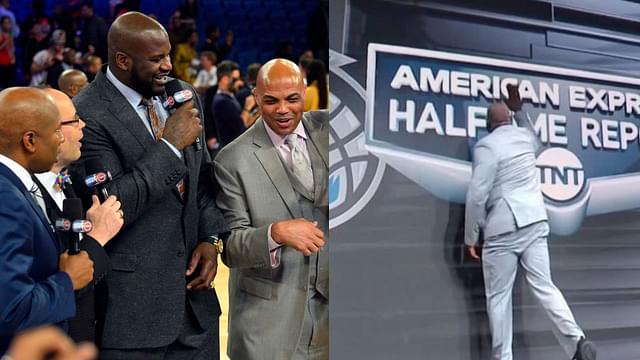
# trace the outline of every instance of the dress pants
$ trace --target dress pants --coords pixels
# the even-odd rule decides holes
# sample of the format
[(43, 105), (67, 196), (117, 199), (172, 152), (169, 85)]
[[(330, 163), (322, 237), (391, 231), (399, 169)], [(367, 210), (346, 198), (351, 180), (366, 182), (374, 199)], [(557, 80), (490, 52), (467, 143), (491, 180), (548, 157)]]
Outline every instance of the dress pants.
[(552, 322), (554, 334), (567, 355), (568, 359), (572, 358), (576, 350), (577, 343), (584, 334), (577, 324), (562, 294), (554, 284), (551, 278), (547, 240), (549, 228), (547, 222), (539, 222), (509, 233), (486, 239), (483, 248), (483, 268), (488, 315), (492, 337), (492, 360), (512, 360), (512, 290), (519, 262), (526, 274), (526, 280), (531, 289), (534, 296), (539, 302)]
[(308, 292), (308, 298), (302, 325), (302, 330), (298, 344), (292, 358), (294, 360), (329, 360), (329, 306), (328, 301), (319, 293), (311, 289)]
[(218, 319), (212, 326), (210, 331), (206, 331), (200, 327), (188, 300), (185, 307), (185, 312), (182, 327), (178, 336), (172, 343), (166, 346), (155, 348), (129, 349), (113, 349), (105, 348), (99, 350), (99, 360), (219, 360), (219, 354)]

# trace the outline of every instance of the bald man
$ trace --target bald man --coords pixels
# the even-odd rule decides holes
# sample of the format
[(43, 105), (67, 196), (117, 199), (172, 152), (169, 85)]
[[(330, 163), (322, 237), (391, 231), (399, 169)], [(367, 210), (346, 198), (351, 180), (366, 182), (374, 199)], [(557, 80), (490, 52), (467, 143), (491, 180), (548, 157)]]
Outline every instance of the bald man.
[[(551, 279), (547, 239), (549, 228), (536, 165), (536, 154), (541, 144), (534, 132), (532, 124), (521, 111), (521, 101), (516, 87), (510, 87), (509, 106), (504, 103), (491, 104), (488, 111), (488, 128), (491, 133), (476, 143), (473, 154), (473, 170), (466, 201), (465, 242), (472, 257), (479, 260), (479, 232), (483, 230), (482, 261), (488, 315), (492, 337), (492, 360), (512, 360), (512, 290), (519, 263), (524, 270), (533, 295), (537, 298), (552, 322), (554, 333), (566, 354), (566, 359), (595, 360), (596, 356), (595, 346), (585, 338), (584, 332), (577, 324), (562, 294)], [(516, 119), (521, 127), (513, 126), (511, 110), (516, 111)]]
[(79, 70), (73, 69), (69, 69), (62, 72), (57, 80), (59, 89), (71, 98), (75, 97), (79, 92), (87, 86), (88, 82), (87, 77), (85, 73)]
[(329, 353), (329, 262), (326, 244), (328, 240), (328, 209), (327, 186), (328, 162), (328, 113), (324, 111), (303, 113), (305, 90), (303, 78), (296, 63), (283, 59), (274, 59), (261, 66), (254, 93), (261, 115), (254, 125), (223, 149), (214, 160), (215, 175), (221, 189), (217, 201), (231, 232), (225, 243), (223, 261), (231, 268), (230, 289), (229, 339), (227, 352), (232, 359), (328, 359)]
[[(216, 234), (224, 230), (224, 220), (215, 205), (209, 153), (192, 145), (198, 136), (204, 144), (201, 122), (201, 107), (197, 96), (171, 114), (162, 107), (162, 102), (167, 96), (165, 89), (171, 67), (169, 38), (164, 28), (155, 20), (138, 12), (130, 12), (116, 18), (108, 34), (109, 61), (91, 84), (73, 99), (80, 117), (86, 122), (80, 164), (74, 167), (81, 171), (81, 162), (98, 157), (114, 177), (107, 189), (121, 201), (125, 221), (124, 230), (112, 240), (107, 248), (113, 270), (106, 278), (108, 293), (103, 334), (101, 340), (101, 359), (215, 359), (219, 357), (218, 330), (219, 306), (215, 292), (210, 287), (217, 268)], [(182, 82), (182, 87), (195, 91), (190, 85)]]
[(84, 288), (93, 278), (93, 265), (86, 252), (71, 256), (64, 254), (48, 220), (39, 205), (42, 195), (30, 176), (35, 173), (46, 171), (55, 163), (59, 148), (64, 140), (60, 122), (60, 115), (51, 97), (41, 90), (33, 88), (10, 88), (0, 92), (0, 200), (0, 290), (0, 355), (5, 352), (11, 339), (18, 331), (40, 325), (54, 323), (66, 330), (68, 319), (75, 315), (74, 290)]
[[(110, 265), (107, 253), (103, 248), (120, 230), (124, 222), (119, 202), (113, 194), (101, 205), (99, 201), (95, 194), (92, 199), (92, 206), (86, 213), (85, 219), (92, 221), (93, 226), (91, 231), (86, 234), (80, 234), (80, 248), (86, 251), (94, 264), (94, 280), (84, 288), (76, 292), (76, 315), (69, 322), (69, 335), (76, 341), (85, 341), (96, 342), (96, 328), (101, 328), (101, 316), (96, 317), (96, 312), (100, 315), (103, 311), (101, 299), (96, 303), (96, 287), (100, 290), (102, 295), (105, 290), (102, 280), (110, 269)], [(84, 121), (77, 115), (75, 107), (67, 95), (58, 90), (48, 88), (43, 90), (53, 98), (62, 119), (61, 124), (61, 129), (66, 141), (60, 146), (57, 159), (50, 171), (36, 174), (33, 179), (42, 192), (45, 206), (44, 210), (51, 222), (63, 217), (63, 203), (65, 199), (78, 198), (72, 186), (67, 168), (81, 157), (81, 145), (80, 141), (83, 135)], [(61, 241), (61, 248), (68, 249), (70, 245), (67, 233), (58, 232), (58, 236)]]

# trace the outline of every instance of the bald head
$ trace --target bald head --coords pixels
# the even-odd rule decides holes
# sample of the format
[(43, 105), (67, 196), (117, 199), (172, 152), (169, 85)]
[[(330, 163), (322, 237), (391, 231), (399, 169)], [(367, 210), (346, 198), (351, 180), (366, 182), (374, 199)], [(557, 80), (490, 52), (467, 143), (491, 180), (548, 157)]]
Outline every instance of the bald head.
[(14, 87), (3, 90), (0, 94), (0, 153), (14, 160), (33, 173), (47, 171), (56, 160), (58, 148), (63, 139), (56, 134), (60, 126), (60, 115), (52, 97), (41, 89), (31, 88)]
[(259, 110), (263, 120), (275, 133), (281, 136), (286, 136), (294, 132), (300, 121), (303, 115), (306, 90), (302, 76), (298, 66), (294, 63), (288, 60), (282, 59), (274, 59), (263, 65), (259, 70), (254, 93)]
[(502, 125), (506, 125), (512, 123), (510, 110), (505, 103), (501, 102), (499, 103), (495, 103), (490, 106), (488, 110), (488, 124), (489, 130), (493, 130), (498, 127)]
[(151, 17), (138, 12), (128, 12), (115, 19), (108, 33), (108, 56), (110, 64), (115, 64), (115, 54), (120, 51), (130, 54), (138, 50), (140, 45), (145, 43), (145, 39), (160, 37), (166, 37), (168, 40), (168, 34), (162, 25)]
[(74, 69), (69, 69), (62, 72), (58, 80), (58, 87), (69, 97), (73, 97), (77, 95), (88, 83), (88, 79), (84, 72)]
[(118, 17), (110, 28), (108, 36), (108, 67), (117, 79), (137, 92), (145, 98), (150, 98), (164, 93), (169, 74), (172, 69), (170, 58), (171, 47), (168, 35), (162, 25), (152, 18), (137, 12), (128, 12)]
[(75, 112), (75, 107), (71, 100), (69, 96), (62, 91), (51, 88), (46, 88), (42, 90), (52, 98), (60, 114), (62, 120), (69, 119), (74, 116)]
[(305, 87), (303, 77), (298, 66), (291, 61), (277, 58), (269, 61), (262, 66), (259, 71), (256, 82), (256, 91), (265, 87), (266, 86), (270, 86), (278, 82), (286, 82), (290, 84), (299, 86), (303, 88)]

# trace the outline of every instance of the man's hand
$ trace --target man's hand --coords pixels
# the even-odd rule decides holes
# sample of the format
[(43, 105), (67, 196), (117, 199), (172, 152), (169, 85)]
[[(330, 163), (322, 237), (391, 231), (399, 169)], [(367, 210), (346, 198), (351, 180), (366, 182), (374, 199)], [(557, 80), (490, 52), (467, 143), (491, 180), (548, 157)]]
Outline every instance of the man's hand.
[(89, 257), (87, 251), (80, 251), (78, 254), (69, 256), (68, 251), (59, 256), (59, 271), (68, 273), (72, 282), (74, 291), (84, 288), (93, 278), (94, 269), (93, 262)]
[(305, 219), (294, 219), (290, 220), (286, 220), (275, 223), (271, 226), (271, 236), (276, 243), (285, 245), (303, 253), (305, 256), (309, 256), (313, 253), (318, 252), (325, 245), (324, 234), (317, 226), (317, 222), (311, 222)]
[(103, 246), (119, 232), (124, 223), (124, 215), (121, 209), (121, 204), (113, 194), (107, 198), (104, 203), (100, 204), (98, 197), (94, 194), (92, 197), (93, 204), (86, 213), (87, 219), (91, 221), (93, 226), (91, 231), (87, 235), (91, 236)]
[(476, 246), (471, 246), (467, 245), (467, 249), (471, 257), (476, 260), (481, 260), (479, 253), (480, 253), (479, 248)]
[(505, 103), (509, 108), (512, 111), (516, 112), (521, 110), (522, 106), (522, 102), (517, 85), (509, 84), (508, 86), (507, 84), (508, 99), (505, 99)]
[(215, 278), (217, 271), (217, 253), (213, 244), (205, 242), (201, 242), (195, 249), (192, 254), (188, 268), (186, 272), (186, 276), (192, 275), (199, 266), (199, 275), (187, 284), (187, 290), (206, 290), (210, 289), (210, 284)]
[(163, 138), (180, 150), (182, 150), (194, 142), (198, 136), (200, 136), (202, 132), (202, 127), (198, 109), (194, 107), (193, 100), (190, 100), (177, 109), (176, 112), (167, 119), (163, 132)]
[(86, 343), (76, 346), (71, 339), (64, 334), (60, 329), (54, 326), (47, 326), (27, 330), (19, 333), (13, 340), (8, 350), (7, 355), (13, 360), (43, 360), (47, 359), (56, 360), (91, 360), (96, 358), (97, 350), (95, 346), (90, 343)]

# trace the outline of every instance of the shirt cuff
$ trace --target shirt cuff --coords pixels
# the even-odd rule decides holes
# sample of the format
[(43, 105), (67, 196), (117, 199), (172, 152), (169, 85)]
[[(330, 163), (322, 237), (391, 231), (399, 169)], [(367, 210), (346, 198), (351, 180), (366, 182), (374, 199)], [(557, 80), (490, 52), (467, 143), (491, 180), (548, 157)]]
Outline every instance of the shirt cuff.
[(274, 224), (270, 224), (268, 228), (268, 245), (271, 264), (271, 268), (277, 268), (280, 264), (280, 255), (282, 244), (279, 244), (274, 241), (271, 235), (271, 226)]
[(161, 138), (162, 141), (169, 146), (171, 150), (175, 153), (178, 158), (182, 159), (183, 157), (182, 152), (179, 150), (172, 144), (165, 139), (163, 138)]

